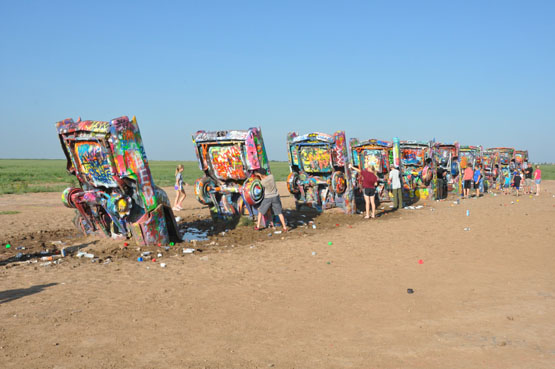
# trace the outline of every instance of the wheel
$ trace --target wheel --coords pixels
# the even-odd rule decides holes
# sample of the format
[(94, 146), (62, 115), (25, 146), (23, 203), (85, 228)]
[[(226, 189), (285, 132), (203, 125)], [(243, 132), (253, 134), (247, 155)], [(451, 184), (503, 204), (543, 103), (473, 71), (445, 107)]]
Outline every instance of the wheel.
[(241, 194), (247, 204), (251, 205), (251, 206), (259, 204), (264, 198), (264, 189), (262, 185), (261, 181), (251, 176), (247, 181), (246, 180), (241, 188)]
[(205, 176), (205, 177), (200, 178), (195, 181), (194, 190), (197, 199), (201, 204), (206, 205), (212, 205), (212, 200), (209, 192), (211, 188), (215, 187), (214, 181), (210, 178)]
[(300, 192), (299, 185), (298, 187), (299, 176), (297, 172), (292, 172), (288, 175), (287, 180), (287, 188), (290, 193), (295, 194)]
[(344, 193), (347, 187), (347, 184), (344, 173), (340, 171), (336, 171), (332, 174), (331, 183), (331, 187), (334, 192), (338, 194), (340, 194)]

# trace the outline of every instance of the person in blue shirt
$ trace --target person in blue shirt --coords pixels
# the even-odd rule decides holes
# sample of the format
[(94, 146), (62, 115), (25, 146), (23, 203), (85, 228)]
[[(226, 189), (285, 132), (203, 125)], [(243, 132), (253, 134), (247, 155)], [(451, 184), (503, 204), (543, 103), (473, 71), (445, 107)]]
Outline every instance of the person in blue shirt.
[(474, 183), (474, 187), (476, 191), (476, 198), (479, 198), (480, 196), (480, 187), (482, 179), (481, 169), (481, 165), (477, 165), (474, 172), (474, 179), (473, 177)]

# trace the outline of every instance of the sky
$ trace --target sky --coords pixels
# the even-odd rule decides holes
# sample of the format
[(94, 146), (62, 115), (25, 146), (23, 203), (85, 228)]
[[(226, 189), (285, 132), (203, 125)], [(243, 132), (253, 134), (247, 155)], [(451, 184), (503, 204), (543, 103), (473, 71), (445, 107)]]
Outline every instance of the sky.
[(106, 121), (124, 115), (137, 117), (147, 155), (152, 160), (196, 160), (190, 136), (198, 130), (223, 130), (261, 127), (270, 160), (286, 160), (286, 133), (292, 130), (300, 133), (346, 131), (348, 138), (391, 140), (395, 137), (417, 140), (456, 141), (464, 145), (503, 146), (529, 150), (531, 162), (555, 162), (555, 1), (240, 1), (14, 1), (0, 0), (0, 158), (63, 158), (54, 123), (65, 118)]

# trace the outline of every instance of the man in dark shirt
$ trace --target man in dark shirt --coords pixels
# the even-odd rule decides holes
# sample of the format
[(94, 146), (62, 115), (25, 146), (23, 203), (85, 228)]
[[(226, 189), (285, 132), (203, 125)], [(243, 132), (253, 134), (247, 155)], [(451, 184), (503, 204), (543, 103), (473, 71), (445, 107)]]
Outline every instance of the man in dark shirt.
[(532, 166), (529, 162), (524, 170), (524, 190), (526, 194), (530, 194), (531, 192), (532, 178), (533, 170)]
[(443, 200), (445, 197), (445, 178), (446, 170), (441, 166), (439, 166), (437, 170), (437, 196), (436, 200)]
[(519, 192), (521, 179), (521, 175), (519, 171), (517, 170), (515, 170), (513, 180), (513, 185), (516, 191), (516, 195), (519, 196)]

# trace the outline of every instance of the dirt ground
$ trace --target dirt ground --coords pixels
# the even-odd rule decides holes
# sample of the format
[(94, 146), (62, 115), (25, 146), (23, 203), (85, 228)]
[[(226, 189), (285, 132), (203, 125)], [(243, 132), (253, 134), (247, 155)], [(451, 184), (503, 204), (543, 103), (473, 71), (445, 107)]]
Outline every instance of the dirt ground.
[[(228, 230), (212, 227), (207, 209), (196, 202), (190, 186), (183, 211), (177, 213), (181, 230), (195, 228), (209, 233), (206, 241), (183, 242), (171, 247), (142, 247), (100, 238), (79, 236), (72, 226), (73, 211), (62, 206), (59, 193), (0, 195), (0, 368), (454, 368), (555, 368), (555, 181), (544, 181), (541, 197), (488, 195), (478, 199), (421, 203), (421, 208), (390, 212), (387, 203), (376, 221), (332, 212), (321, 216), (288, 210), (287, 218), (296, 227), (287, 233), (255, 232), (250, 225)], [(59, 249), (69, 246), (94, 254), (94, 259), (71, 257), (56, 259)], [(295, 209), (283, 183), (278, 184), (285, 207)], [(136, 260), (146, 250), (151, 252), (142, 263)], [(184, 247), (197, 250), (191, 254), (183, 254)], [(54, 254), (54, 262), (40, 260)]]

